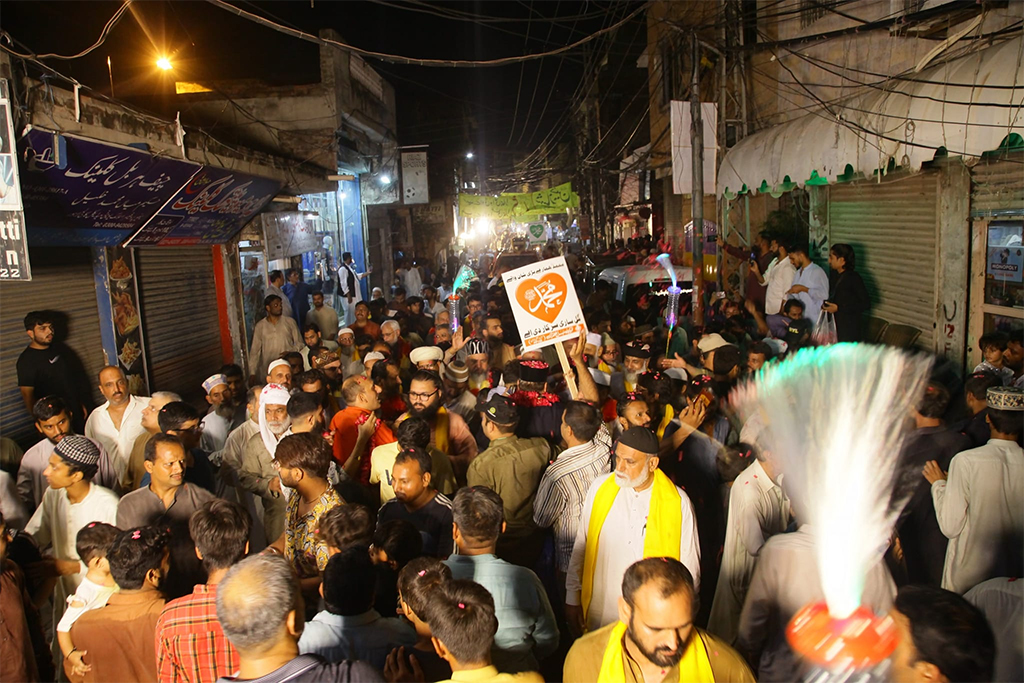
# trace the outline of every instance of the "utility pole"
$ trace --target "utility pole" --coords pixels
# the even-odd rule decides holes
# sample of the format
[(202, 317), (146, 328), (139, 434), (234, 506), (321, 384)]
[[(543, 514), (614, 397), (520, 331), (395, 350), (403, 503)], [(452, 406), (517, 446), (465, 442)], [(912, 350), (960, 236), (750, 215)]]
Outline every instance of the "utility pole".
[(704, 237), (703, 224), (704, 219), (703, 202), (704, 189), (703, 184), (703, 166), (704, 156), (702, 115), (699, 84), (700, 47), (695, 31), (692, 35), (692, 67), (690, 100), (691, 114), (692, 169), (691, 210), (693, 229), (693, 285), (694, 291), (693, 320), (696, 325), (703, 325), (704, 301), (703, 264), (703, 241)]

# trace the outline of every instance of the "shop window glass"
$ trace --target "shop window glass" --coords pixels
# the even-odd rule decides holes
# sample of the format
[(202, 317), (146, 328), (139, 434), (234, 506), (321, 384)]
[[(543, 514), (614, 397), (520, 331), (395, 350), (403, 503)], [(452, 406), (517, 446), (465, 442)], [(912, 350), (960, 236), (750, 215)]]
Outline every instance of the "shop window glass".
[[(1024, 220), (993, 221), (988, 227), (986, 261), (985, 304), (1024, 309), (1024, 238)], [(993, 320), (1001, 316), (987, 316), (985, 325), (987, 331), (992, 317), (996, 330), (1000, 326)]]

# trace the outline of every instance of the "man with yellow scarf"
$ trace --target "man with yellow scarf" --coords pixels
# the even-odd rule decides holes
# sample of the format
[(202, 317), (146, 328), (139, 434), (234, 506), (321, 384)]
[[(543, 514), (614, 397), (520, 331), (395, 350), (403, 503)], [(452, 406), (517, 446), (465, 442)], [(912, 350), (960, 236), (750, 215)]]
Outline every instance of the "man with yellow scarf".
[(584, 630), (593, 631), (614, 621), (618, 616), (619, 584), (626, 569), (633, 563), (645, 557), (672, 557), (680, 560), (687, 566), (699, 587), (700, 554), (696, 522), (690, 500), (658, 467), (659, 442), (654, 433), (645, 427), (631, 427), (622, 434), (615, 448), (616, 466), (614, 473), (596, 478), (587, 493), (566, 579), (566, 617), (569, 627), (579, 635)]
[(462, 481), (470, 462), (476, 457), (478, 450), (476, 442), (465, 421), (458, 413), (448, 411), (444, 404), (444, 387), (439, 374), (426, 370), (417, 370), (412, 376), (408, 395), (410, 408), (398, 418), (397, 425), (409, 417), (418, 417), (423, 419), (430, 425), (431, 431), (430, 445), (448, 456), (457, 477)]
[(676, 683), (746, 683), (755, 681), (753, 675), (741, 656), (721, 640), (693, 626), (693, 616), (697, 610), (697, 593), (691, 574), (680, 561), (668, 557), (649, 557), (633, 564), (626, 570), (617, 602), (618, 620), (577, 640), (570, 650), (564, 664), (563, 679), (564, 683)]

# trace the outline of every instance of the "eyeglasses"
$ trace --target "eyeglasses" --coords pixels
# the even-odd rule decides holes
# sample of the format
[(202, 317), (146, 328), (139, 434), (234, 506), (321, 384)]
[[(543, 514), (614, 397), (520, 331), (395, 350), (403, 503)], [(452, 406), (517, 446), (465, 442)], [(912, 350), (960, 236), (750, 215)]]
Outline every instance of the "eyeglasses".
[(204, 424), (200, 423), (192, 427), (185, 429), (186, 428), (181, 428), (174, 430), (168, 430), (169, 432), (176, 433), (188, 433), (193, 434), (202, 432), (204, 428)]
[(440, 391), (437, 389), (429, 393), (410, 393), (408, 397), (412, 400), (421, 400), (425, 401), (429, 399)]

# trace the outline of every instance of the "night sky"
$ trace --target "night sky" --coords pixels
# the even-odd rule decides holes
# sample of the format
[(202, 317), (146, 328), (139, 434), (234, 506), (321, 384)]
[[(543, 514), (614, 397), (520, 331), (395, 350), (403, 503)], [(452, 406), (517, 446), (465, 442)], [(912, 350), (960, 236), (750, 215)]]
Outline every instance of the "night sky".
[[(631, 2), (582, 2), (529, 0), (431, 3), (409, 0), (402, 2), (247, 2), (232, 0), (238, 7), (313, 34), (320, 28), (334, 28), (351, 44), (376, 51), (422, 58), (487, 59), (549, 50), (575, 41), (623, 18), (638, 6)], [(116, 97), (130, 101), (160, 93), (174, 78), (154, 67), (158, 55), (169, 54), (179, 80), (254, 78), (277, 83), (310, 83), (319, 80), (318, 46), (252, 23), (206, 2), (135, 2), (99, 48), (78, 60), (45, 60), (48, 65), (108, 95), (107, 56), (111, 58)], [(399, 65), (367, 60), (395, 86), (398, 109), (398, 135), (400, 144), (463, 145), (463, 126), (454, 112), (467, 112), (481, 129), (485, 144), (528, 151), (537, 145), (563, 114), (584, 70), (582, 50), (517, 65), (487, 68), (443, 68)], [(91, 46), (120, 2), (40, 2), (4, 0), (0, 27), (18, 41), (13, 48), (22, 52), (74, 54)], [(638, 79), (647, 76), (634, 67), (645, 41), (643, 13), (617, 31), (608, 60), (632, 60), (624, 71), (632, 70)], [(473, 14), (467, 21), (436, 16), (432, 12)], [(512, 18), (511, 22), (490, 22), (489, 18)]]

